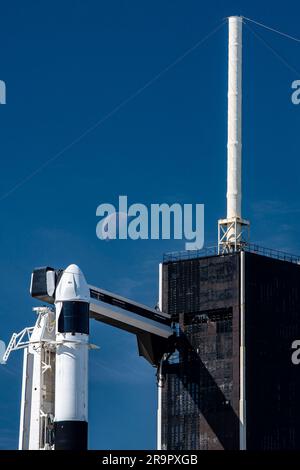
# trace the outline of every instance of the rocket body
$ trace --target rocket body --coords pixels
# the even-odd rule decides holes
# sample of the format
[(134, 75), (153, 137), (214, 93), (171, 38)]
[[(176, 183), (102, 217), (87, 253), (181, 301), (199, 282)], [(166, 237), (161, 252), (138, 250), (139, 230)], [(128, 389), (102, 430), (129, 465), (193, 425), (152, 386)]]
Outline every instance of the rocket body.
[(56, 318), (56, 342), (57, 346), (56, 354), (55, 389), (55, 420), (54, 424), (55, 450), (87, 450), (88, 434), (88, 359), (89, 337), (89, 289), (81, 270), (75, 265), (70, 265), (63, 273), (57, 287), (55, 296)]

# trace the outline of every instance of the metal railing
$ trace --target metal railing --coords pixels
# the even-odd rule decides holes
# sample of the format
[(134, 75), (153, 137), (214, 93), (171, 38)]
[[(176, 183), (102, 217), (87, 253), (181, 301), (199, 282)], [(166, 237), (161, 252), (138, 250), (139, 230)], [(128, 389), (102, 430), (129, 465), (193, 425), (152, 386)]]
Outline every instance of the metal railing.
[[(290, 262), (296, 264), (300, 264), (300, 256), (295, 255), (282, 251), (274, 249), (263, 247), (256, 244), (249, 243), (240, 247), (239, 251), (244, 251), (284, 261)], [(193, 259), (201, 257), (205, 257), (214, 256), (218, 255), (218, 246), (210, 246), (200, 250), (190, 250), (165, 253), (163, 257), (163, 262), (173, 262)], [(231, 253), (228, 253), (223, 255), (225, 256)]]

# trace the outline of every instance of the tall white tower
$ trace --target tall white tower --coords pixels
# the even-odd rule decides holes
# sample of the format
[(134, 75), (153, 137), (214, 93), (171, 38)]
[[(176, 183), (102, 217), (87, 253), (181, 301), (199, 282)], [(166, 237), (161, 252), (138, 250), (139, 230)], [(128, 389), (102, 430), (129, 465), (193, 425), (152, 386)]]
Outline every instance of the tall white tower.
[(249, 229), (249, 222), (242, 219), (242, 210), (241, 206), (242, 198), (242, 24), (243, 22), (242, 17), (234, 16), (228, 19), (229, 32), (228, 55), (228, 131), (227, 154), (227, 217), (218, 221), (218, 243), (219, 253), (237, 250), (241, 245), (246, 243)]

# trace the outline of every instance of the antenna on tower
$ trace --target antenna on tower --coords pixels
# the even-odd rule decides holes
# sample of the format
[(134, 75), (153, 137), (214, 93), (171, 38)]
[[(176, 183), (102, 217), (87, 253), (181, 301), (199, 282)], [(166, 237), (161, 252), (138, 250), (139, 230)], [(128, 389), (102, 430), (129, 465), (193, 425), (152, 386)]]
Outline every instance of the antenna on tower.
[(218, 249), (219, 253), (225, 253), (239, 250), (244, 245), (248, 243), (250, 223), (242, 218), (241, 202), (242, 200), (242, 100), (242, 30), (243, 18), (238, 16), (233, 16), (228, 18), (229, 43), (228, 46), (228, 131), (227, 154), (227, 218), (218, 220)]

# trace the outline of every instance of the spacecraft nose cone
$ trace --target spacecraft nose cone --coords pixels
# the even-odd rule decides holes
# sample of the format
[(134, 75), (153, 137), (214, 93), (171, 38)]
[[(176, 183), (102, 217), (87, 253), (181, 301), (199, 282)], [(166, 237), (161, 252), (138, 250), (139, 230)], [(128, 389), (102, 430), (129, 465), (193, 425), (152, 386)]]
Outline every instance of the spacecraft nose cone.
[(83, 277), (83, 274), (81, 270), (78, 266), (79, 265), (73, 264), (69, 265), (65, 270), (65, 272), (70, 273), (76, 275), (82, 275)]
[(70, 264), (64, 271), (59, 282), (56, 290), (55, 299), (56, 302), (71, 301), (80, 301), (89, 302), (90, 294), (88, 285), (82, 272), (78, 266), (74, 264)]

